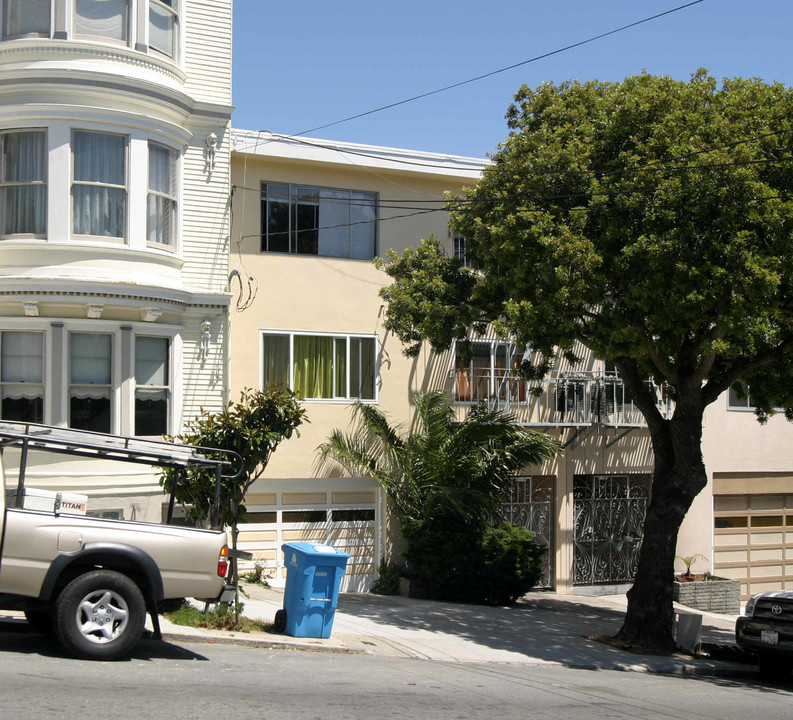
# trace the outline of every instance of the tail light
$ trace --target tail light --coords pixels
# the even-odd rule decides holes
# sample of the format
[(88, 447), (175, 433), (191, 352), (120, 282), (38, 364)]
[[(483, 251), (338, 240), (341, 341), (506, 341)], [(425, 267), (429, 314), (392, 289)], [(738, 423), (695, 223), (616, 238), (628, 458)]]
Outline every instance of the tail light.
[(220, 552), (219, 556), (218, 561), (217, 573), (219, 577), (225, 578), (228, 572), (229, 566), (229, 549), (227, 545), (224, 545)]

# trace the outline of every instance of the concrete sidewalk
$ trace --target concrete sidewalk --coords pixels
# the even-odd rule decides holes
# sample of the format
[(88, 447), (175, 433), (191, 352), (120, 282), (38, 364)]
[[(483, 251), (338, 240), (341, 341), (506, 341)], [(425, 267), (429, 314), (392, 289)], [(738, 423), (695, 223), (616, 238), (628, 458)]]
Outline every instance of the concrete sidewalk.
[[(178, 626), (163, 619), (162, 628), (165, 639), (171, 641), (233, 642), (264, 647), (333, 652), (350, 652), (450, 662), (474, 662), (544, 664), (590, 669), (630, 670), (670, 674), (728, 677), (759, 677), (756, 667), (749, 664), (681, 653), (671, 657), (641, 655), (586, 638), (595, 635), (613, 636), (620, 628), (627, 601), (624, 595), (591, 597), (545, 593), (530, 593), (512, 607), (490, 607), (365, 594), (341, 594), (330, 639), (294, 638), (272, 632), (244, 633), (208, 630)], [(271, 622), (283, 603), (283, 591), (245, 584), (244, 616)], [(703, 617), (701, 640), (705, 643), (728, 647), (734, 643), (735, 616), (701, 613)], [(696, 612), (681, 606), (680, 611)]]

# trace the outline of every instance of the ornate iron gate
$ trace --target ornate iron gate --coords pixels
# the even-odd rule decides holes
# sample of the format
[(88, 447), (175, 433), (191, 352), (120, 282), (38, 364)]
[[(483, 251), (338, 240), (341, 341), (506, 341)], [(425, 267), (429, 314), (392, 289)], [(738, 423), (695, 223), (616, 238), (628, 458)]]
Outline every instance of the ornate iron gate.
[(643, 526), (650, 494), (651, 476), (643, 474), (631, 475), (578, 475), (574, 477), (574, 585), (599, 585), (629, 583), (634, 578), (643, 537)]
[(548, 548), (543, 558), (543, 572), (535, 589), (549, 589), (553, 587), (554, 523), (554, 477), (516, 477), (510, 501), (502, 506), (502, 516), (504, 520), (532, 531), (535, 535), (535, 540)]

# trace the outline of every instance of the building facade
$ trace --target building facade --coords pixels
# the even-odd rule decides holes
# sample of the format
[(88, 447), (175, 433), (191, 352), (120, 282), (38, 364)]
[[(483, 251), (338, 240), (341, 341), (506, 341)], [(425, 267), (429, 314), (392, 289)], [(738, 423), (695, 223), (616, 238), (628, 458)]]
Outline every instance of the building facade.
[[(335, 428), (348, 429), (354, 401), (375, 403), (394, 422), (409, 426), (414, 393), (444, 388), (462, 419), (471, 404), (483, 400), (513, 414), (519, 423), (558, 438), (564, 450), (544, 467), (526, 469), (504, 511), (505, 518), (528, 527), (549, 547), (542, 586), (566, 593), (605, 593), (623, 591), (629, 586), (637, 563), (653, 465), (649, 433), (614, 367), (582, 352), (584, 362), (572, 368), (561, 360), (546, 379), (532, 387), (514, 373), (527, 350), (492, 334), (473, 338), (473, 358), (458, 358), (454, 350), (438, 356), (425, 347), (417, 359), (404, 358), (400, 342), (383, 330), (384, 306), (377, 292), (389, 280), (371, 261), (391, 247), (399, 253), (433, 233), (442, 240), (447, 252), (465, 261), (465, 239), (449, 234), (443, 197), (473, 183), (485, 164), (480, 160), (234, 130), (232, 152), (232, 207), (231, 258), (235, 298), (231, 311), (232, 394), (273, 381), (291, 386), (305, 399), (310, 424), (281, 447), (247, 498), (248, 516), (240, 540), (269, 571), (274, 584), (284, 582), (280, 543), (286, 540), (328, 541), (352, 554), (345, 590), (367, 589), (382, 558), (398, 560), (399, 544), (387, 518), (382, 491), (370, 479), (342, 477), (333, 465), (318, 465), (316, 449)], [(708, 409), (702, 446), (711, 484), (697, 499), (680, 533), (679, 555), (703, 554), (707, 559), (694, 569), (742, 579), (744, 595), (759, 589), (793, 587), (793, 470), (792, 427), (781, 417), (773, 417), (765, 428), (757, 423), (748, 402), (730, 394)], [(660, 388), (656, 400), (663, 414), (674, 408)]]
[[(0, 385), (2, 418), (153, 437), (175, 432), (201, 408), (219, 407), (227, 397), (227, 359), (224, 352), (227, 331), (229, 139), (231, 108), (231, 0), (1, 0), (0, 9)], [(159, 520), (161, 497), (156, 480), (144, 475), (125, 478), (80, 477), (71, 486), (94, 496), (93, 507), (105, 507), (110, 516)]]

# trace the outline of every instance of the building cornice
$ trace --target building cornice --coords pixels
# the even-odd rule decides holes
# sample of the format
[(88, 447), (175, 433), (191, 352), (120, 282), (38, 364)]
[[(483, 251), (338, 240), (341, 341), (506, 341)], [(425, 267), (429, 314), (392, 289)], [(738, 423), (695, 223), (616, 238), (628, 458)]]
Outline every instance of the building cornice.
[(285, 160), (332, 164), (355, 168), (363, 167), (394, 170), (409, 173), (450, 176), (466, 179), (477, 179), (490, 162), (486, 159), (379, 146), (310, 138), (282, 136), (263, 131), (252, 131), (232, 129), (232, 154), (261, 156)]

